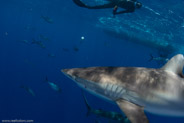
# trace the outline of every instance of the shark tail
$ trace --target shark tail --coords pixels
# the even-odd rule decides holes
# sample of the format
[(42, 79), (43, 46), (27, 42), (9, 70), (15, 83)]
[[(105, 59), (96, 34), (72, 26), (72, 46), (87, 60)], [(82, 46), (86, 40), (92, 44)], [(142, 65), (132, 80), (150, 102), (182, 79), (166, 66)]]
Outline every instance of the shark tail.
[(150, 54), (150, 59), (148, 60), (149, 62), (153, 60), (153, 58), (154, 58), (152, 54)]
[(83, 92), (83, 96), (85, 104), (88, 110), (86, 114), (87, 118), (90, 114), (92, 109), (88, 103), (86, 98)]

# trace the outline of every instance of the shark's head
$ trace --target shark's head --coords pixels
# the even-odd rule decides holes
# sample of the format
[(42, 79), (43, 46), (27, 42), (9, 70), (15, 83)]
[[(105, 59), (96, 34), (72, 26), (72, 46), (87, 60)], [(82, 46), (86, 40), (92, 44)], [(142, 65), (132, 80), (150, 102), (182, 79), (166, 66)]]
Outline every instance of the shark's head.
[(75, 82), (81, 87), (85, 88), (87, 83), (88, 82), (83, 82), (81, 78), (81, 74), (79, 69), (78, 68), (74, 68), (72, 69), (65, 69), (61, 70), (66, 76), (73, 80), (75, 81), (73, 82)]
[(75, 81), (79, 84), (83, 84), (83, 85), (87, 83), (100, 84), (100, 85), (105, 84), (116, 84), (118, 75), (113, 75), (116, 74), (118, 71), (121, 75), (121, 73), (120, 73), (122, 69), (117, 67), (88, 67), (86, 68), (79, 68), (65, 69), (61, 70), (64, 74)]
[(81, 88), (86, 90), (93, 94), (98, 95), (103, 93), (103, 89), (104, 85), (101, 83), (100, 78), (98, 73), (94, 73), (98, 71), (94, 70), (97, 68), (73, 68), (71, 69), (65, 69), (61, 70), (65, 75), (76, 82), (79, 87), (81, 87)]
[[(104, 96), (108, 98), (106, 99), (117, 99), (124, 91), (122, 87), (120, 86), (118, 86), (118, 76), (120, 75), (115, 75), (114, 74), (116, 70), (117, 72), (118, 70), (118, 68), (114, 67), (88, 67), (86, 68), (79, 68), (65, 69), (61, 70), (63, 73), (71, 79), (75, 81), (79, 86), (88, 91), (96, 95)], [(114, 75), (113, 77), (110, 75)], [(121, 69), (120, 67), (119, 69)]]
[(62, 69), (61, 72), (62, 72), (67, 76), (72, 79), (75, 79), (75, 77), (73, 73), (74, 73), (72, 69)]
[(94, 69), (96, 68), (73, 68), (71, 69), (65, 69), (61, 70), (63, 73), (71, 79), (75, 81), (77, 84), (86, 88), (87, 87), (92, 85), (90, 84), (97, 84), (99, 83), (98, 79), (99, 81), (99, 75), (94, 73)]

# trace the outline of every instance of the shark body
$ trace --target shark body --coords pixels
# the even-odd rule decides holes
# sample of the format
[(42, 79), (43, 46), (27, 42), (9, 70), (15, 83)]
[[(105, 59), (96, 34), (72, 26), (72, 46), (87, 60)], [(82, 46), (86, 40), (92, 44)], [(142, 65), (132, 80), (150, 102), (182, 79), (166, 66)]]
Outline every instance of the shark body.
[(74, 80), (78, 85), (92, 93), (99, 96), (104, 98), (112, 102), (116, 103), (125, 114), (132, 123), (148, 123), (149, 121), (144, 112), (144, 110), (153, 113), (164, 115), (184, 116), (184, 81), (182, 72), (184, 64), (184, 59), (183, 55), (179, 54), (170, 59), (162, 68), (158, 69), (138, 67), (95, 67), (81, 68), (65, 69), (61, 71), (70, 78)]

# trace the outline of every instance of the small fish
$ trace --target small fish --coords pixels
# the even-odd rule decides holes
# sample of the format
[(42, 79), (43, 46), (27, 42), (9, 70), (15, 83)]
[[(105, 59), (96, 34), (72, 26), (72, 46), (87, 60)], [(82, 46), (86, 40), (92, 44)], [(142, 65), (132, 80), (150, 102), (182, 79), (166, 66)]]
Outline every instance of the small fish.
[(45, 41), (49, 41), (51, 40), (47, 37), (41, 34), (40, 33), (39, 38)]
[(54, 57), (52, 58), (56, 57), (55, 54), (53, 54), (49, 53), (48, 56), (49, 57)]
[(19, 87), (24, 89), (33, 96), (35, 96), (35, 95), (34, 91), (30, 88), (26, 86), (21, 86)]
[(26, 43), (24, 44), (29, 44), (29, 41), (27, 40), (21, 40), (18, 42)]
[(80, 51), (79, 50), (79, 48), (75, 46), (74, 45), (73, 50), (76, 52)]
[(40, 17), (42, 18), (47, 22), (51, 24), (53, 23), (53, 21), (50, 17), (46, 16), (41, 15), (43, 16)]
[(58, 92), (61, 92), (61, 88), (59, 86), (52, 82), (48, 81), (48, 80), (47, 76), (45, 81), (49, 84), (52, 89)]
[(153, 60), (160, 62), (164, 62), (164, 63), (168, 61), (169, 59), (165, 57), (159, 56), (161, 57), (153, 57), (152, 53), (151, 55), (150, 53), (150, 59), (148, 60), (149, 62)]
[(42, 48), (46, 48), (42, 41), (38, 41), (34, 39), (33, 39), (31, 44), (35, 44), (41, 47)]

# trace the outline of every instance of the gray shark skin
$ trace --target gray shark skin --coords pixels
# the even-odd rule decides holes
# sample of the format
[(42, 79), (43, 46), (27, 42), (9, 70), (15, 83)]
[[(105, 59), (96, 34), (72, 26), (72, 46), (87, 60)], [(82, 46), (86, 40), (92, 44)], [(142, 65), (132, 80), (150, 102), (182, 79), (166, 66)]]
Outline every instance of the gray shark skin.
[(184, 59), (183, 55), (179, 54), (170, 59), (162, 68), (158, 69), (138, 67), (95, 67), (81, 68), (63, 69), (62, 72), (67, 76), (72, 79), (81, 87), (96, 95), (97, 95), (117, 104), (120, 108), (125, 114), (132, 123), (147, 123), (149, 122), (143, 110), (153, 113), (164, 115), (180, 116), (184, 116), (184, 80), (182, 72), (184, 64)]

